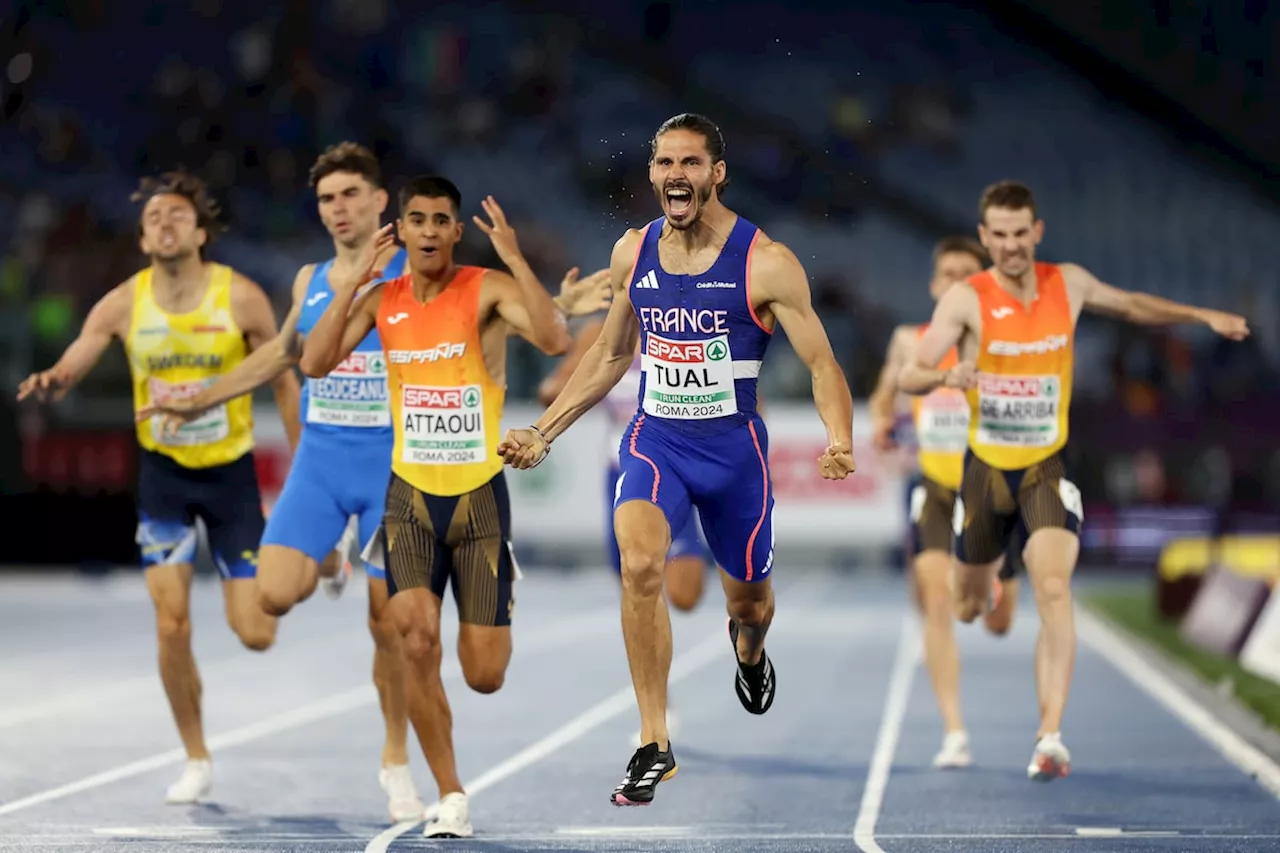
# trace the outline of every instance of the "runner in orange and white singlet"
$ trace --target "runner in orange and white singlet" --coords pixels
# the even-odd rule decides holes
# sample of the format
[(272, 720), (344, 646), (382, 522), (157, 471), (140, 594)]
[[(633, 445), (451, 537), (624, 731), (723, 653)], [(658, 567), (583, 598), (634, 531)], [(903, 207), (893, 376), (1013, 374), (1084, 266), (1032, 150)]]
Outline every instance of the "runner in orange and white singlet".
[[(899, 376), (899, 387), (908, 394), (927, 394), (942, 386), (966, 390), (969, 406), (969, 445), (954, 517), (956, 575), (953, 583), (959, 619), (971, 623), (988, 605), (992, 582), (1016, 527), (1026, 536), (1023, 554), (1042, 620), (1034, 663), (1041, 713), (1036, 745), (1027, 772), (1032, 780), (1048, 781), (1070, 772), (1070, 753), (1062, 743), (1061, 726), (1072, 674), (1075, 640), (1070, 582), (1079, 553), (1078, 532), (1083, 519), (1082, 495), (1069, 478), (1063, 453), (1068, 441), (1075, 326), (1083, 309), (1144, 325), (1203, 323), (1230, 340), (1242, 340), (1250, 333), (1244, 317), (1119, 289), (1103, 283), (1079, 265), (1038, 263), (1034, 253), (1045, 232), (1029, 187), (1015, 182), (1001, 182), (986, 188), (980, 202), (979, 236), (994, 265), (942, 297), (912, 359)], [(944, 355), (955, 346), (961, 362), (948, 370), (939, 369)]]
[(421, 697), (408, 711), (440, 793), (439, 812), (423, 831), (427, 837), (468, 837), (472, 835), (467, 798), (457, 774), (448, 703), (441, 681), (440, 618), (445, 589), (451, 584), (460, 622), (458, 652), (465, 680), (476, 692), (491, 693), (501, 688), (511, 653), (512, 586), (518, 575), (510, 538), (510, 504), (498, 446), (505, 393), (506, 338), (512, 330), (551, 356), (564, 353), (571, 343), (563, 314), (529, 267), (499, 205), (490, 197), (482, 203), (492, 223), (473, 217), (512, 273), (453, 264), (453, 249), (462, 236), (460, 192), (444, 177), (425, 176), (411, 179), (400, 192), (398, 233), (408, 256), (409, 274), (375, 285), (356, 300), (357, 292), (378, 277), (373, 262), (392, 241), (389, 225), (370, 244), (356, 275), (338, 282), (330, 275), (334, 298), (305, 341), (300, 366), (309, 377), (326, 376), (376, 326), (386, 361), (394, 440), (383, 527), (363, 555), (367, 562), (385, 565), (392, 617), (405, 649), (406, 688)]
[[(960, 706), (960, 659), (953, 628), (954, 612), (949, 582), (952, 563), (952, 518), (968, 443), (969, 408), (964, 392), (943, 386), (926, 395), (909, 397), (918, 472), (909, 480), (907, 501), (911, 530), (907, 571), (909, 585), (922, 616), (925, 658), (944, 727), (943, 744), (932, 761), (937, 768), (968, 767), (972, 762), (972, 753)], [(894, 452), (900, 444), (894, 433), (899, 417), (898, 374), (910, 360), (928, 325), (903, 325), (893, 333), (878, 383), (868, 402), (873, 419), (873, 442), (881, 452)], [(989, 260), (986, 251), (973, 238), (954, 236), (941, 239), (933, 250), (933, 275), (929, 285), (930, 295), (936, 302), (952, 287), (982, 270)], [(1001, 593), (998, 604), (984, 616), (988, 630), (1003, 635), (1010, 627), (1019, 593), (1017, 575), (1021, 562), (1020, 539), (1012, 539), (995, 589)], [(953, 347), (938, 366), (947, 371), (959, 361)]]

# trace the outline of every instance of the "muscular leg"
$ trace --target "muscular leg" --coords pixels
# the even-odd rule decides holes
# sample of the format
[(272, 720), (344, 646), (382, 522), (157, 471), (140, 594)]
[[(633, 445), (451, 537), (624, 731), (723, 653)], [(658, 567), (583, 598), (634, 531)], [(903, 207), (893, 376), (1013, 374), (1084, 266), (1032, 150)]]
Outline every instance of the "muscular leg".
[(751, 667), (760, 662), (764, 647), (765, 637), (774, 615), (775, 601), (770, 578), (755, 582), (740, 581), (721, 571), (721, 580), (726, 599), (726, 608), (729, 616), (738, 626), (737, 653), (738, 661)]
[(665, 753), (669, 748), (666, 714), (667, 687), (672, 655), (672, 643), (669, 613), (663, 594), (664, 572), (671, 534), (665, 513), (655, 504), (640, 500), (630, 500), (619, 505), (615, 511), (615, 527), (621, 558), (622, 593), (621, 600), (623, 634), (641, 721), (641, 739), (644, 744), (657, 743), (659, 750)]
[(502, 687), (512, 652), (511, 630), (509, 625), (493, 626), (461, 623), (459, 627), (458, 654), (464, 678), (471, 689), (482, 694), (490, 694), (496, 692)]
[(369, 627), (374, 643), (373, 677), (384, 719), (385, 738), (382, 753), (382, 766), (400, 766), (408, 764), (407, 749), (408, 717), (404, 685), (404, 667), (400, 636), (391, 614), (386, 580), (370, 577), (368, 581), (369, 609)]
[(956, 618), (969, 625), (988, 609), (994, 580), (998, 571), (1001, 557), (990, 562), (974, 564), (962, 562), (957, 559), (952, 565), (952, 589)]
[[(278, 617), (286, 614), (296, 605), (309, 598), (316, 588), (320, 572), (315, 560), (298, 549), (272, 544), (265, 544), (260, 547), (256, 582), (258, 603), (262, 611), (272, 617)], [(336, 552), (330, 552), (324, 563), (336, 562)]]
[(189, 610), (189, 597), (193, 568), (192, 564), (162, 564), (146, 570), (146, 584), (155, 607), (158, 644), (160, 675), (180, 737), (190, 760), (208, 760), (209, 754), (204, 738), (201, 710), (202, 686), (191, 645), (192, 628)]
[(671, 605), (682, 612), (690, 612), (696, 607), (703, 593), (706, 564), (700, 556), (689, 555), (677, 557), (668, 561), (665, 568), (665, 581), (668, 600)]
[(408, 715), (420, 742), (424, 755), (437, 784), (441, 798), (449, 794), (464, 791), (457, 773), (452, 737), (452, 716), (441, 678), (442, 649), (440, 635), (441, 599), (423, 586), (398, 591), (390, 600), (391, 619), (401, 639), (405, 668), (404, 684)]
[(1024, 551), (1041, 621), (1036, 658), (1036, 678), (1041, 707), (1040, 735), (1059, 732), (1072, 677), (1076, 640), (1070, 583), (1078, 557), (1079, 541), (1076, 534), (1060, 528), (1041, 528), (1030, 535)]
[(954, 558), (949, 552), (932, 549), (921, 552), (914, 560), (913, 569), (920, 595), (924, 620), (924, 654), (946, 733), (964, 731), (960, 704), (959, 689), (960, 659), (953, 626), (954, 618), (949, 578)]

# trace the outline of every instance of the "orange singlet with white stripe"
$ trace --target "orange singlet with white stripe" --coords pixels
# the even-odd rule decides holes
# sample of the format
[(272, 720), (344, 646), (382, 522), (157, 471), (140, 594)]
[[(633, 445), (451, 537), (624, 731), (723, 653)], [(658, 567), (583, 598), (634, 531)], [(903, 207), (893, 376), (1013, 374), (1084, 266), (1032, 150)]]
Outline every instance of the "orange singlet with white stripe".
[(392, 472), (425, 494), (450, 497), (471, 492), (492, 480), (504, 467), (495, 449), (498, 444), (505, 391), (490, 375), (484, 360), (479, 316), (481, 288), (486, 269), (477, 267), (458, 267), (454, 278), (431, 301), (422, 304), (414, 297), (411, 274), (386, 282), (377, 313), (377, 329), (387, 357), (387, 379), (394, 431)]
[[(958, 490), (962, 479), (964, 456), (969, 440), (969, 405), (964, 392), (952, 388), (940, 387), (927, 395), (912, 397), (912, 411), (917, 444), (918, 464), (921, 474), (945, 488), (954, 491)], [(946, 371), (958, 363), (957, 349), (953, 347), (938, 365), (939, 370)], [(927, 324), (919, 327), (917, 334), (921, 337), (928, 328)]]
[(967, 280), (978, 296), (982, 332), (977, 359), (978, 384), (967, 392), (970, 410), (970, 447), (974, 455), (992, 467), (1003, 470), (1023, 470), (1054, 455), (1065, 446), (1068, 436), (1068, 419), (1073, 377), (1074, 323), (1065, 280), (1056, 264), (1036, 263), (1037, 295), (1029, 308), (1002, 288), (989, 270)]

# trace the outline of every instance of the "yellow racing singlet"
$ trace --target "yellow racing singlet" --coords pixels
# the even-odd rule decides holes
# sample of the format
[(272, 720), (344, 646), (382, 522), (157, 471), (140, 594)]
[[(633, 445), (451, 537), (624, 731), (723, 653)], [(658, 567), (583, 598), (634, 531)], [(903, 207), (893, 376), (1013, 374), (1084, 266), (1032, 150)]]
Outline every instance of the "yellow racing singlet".
[[(947, 489), (958, 492), (963, 474), (964, 455), (969, 443), (969, 405), (963, 392), (952, 388), (940, 387), (929, 394), (912, 398), (913, 417), (918, 450), (918, 464), (921, 474)], [(957, 351), (953, 346), (938, 365), (939, 370), (946, 371), (958, 363)], [(928, 325), (918, 328), (918, 337), (923, 335)]]
[(453, 280), (430, 302), (424, 305), (414, 298), (411, 274), (386, 282), (377, 313), (377, 328), (387, 360), (387, 381), (395, 436), (392, 463), (393, 473), (425, 494), (454, 497), (475, 490), (496, 476), (504, 465), (495, 448), (499, 442), (505, 391), (489, 374), (482, 349), (479, 312), (481, 288), (486, 269), (477, 267), (459, 267)]
[(1022, 470), (1050, 457), (1062, 449), (1068, 439), (1068, 418), (1073, 378), (1074, 325), (1065, 281), (1057, 265), (1036, 263), (1037, 295), (1029, 310), (1000, 286), (990, 272), (979, 273), (968, 280), (978, 295), (982, 331), (977, 360), (978, 385), (967, 392), (970, 409), (970, 446), (975, 455), (992, 467), (1003, 470)]
[[(247, 350), (242, 331), (235, 322), (231, 305), (232, 269), (221, 264), (209, 264), (209, 284), (198, 308), (183, 314), (166, 313), (154, 299), (151, 268), (143, 269), (135, 275), (130, 327), (125, 344), (132, 375), (135, 412), (154, 402), (190, 397), (244, 360)], [(252, 397), (247, 394), (213, 408), (180, 428), (173, 437), (162, 434), (163, 418), (153, 417), (137, 425), (137, 438), (141, 447), (167, 456), (186, 468), (199, 469), (228, 464), (238, 459), (253, 448)]]

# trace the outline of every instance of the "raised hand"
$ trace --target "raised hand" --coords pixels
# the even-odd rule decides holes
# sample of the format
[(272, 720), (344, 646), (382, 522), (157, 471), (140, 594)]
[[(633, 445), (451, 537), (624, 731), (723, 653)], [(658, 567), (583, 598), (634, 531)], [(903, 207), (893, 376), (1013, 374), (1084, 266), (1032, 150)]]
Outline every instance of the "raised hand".
[(353, 259), (351, 267), (335, 275), (331, 273), (330, 280), (335, 290), (345, 288), (353, 290), (382, 277), (382, 269), (378, 267), (378, 261), (395, 242), (394, 224), (389, 223), (378, 230), (370, 241), (363, 246), (357, 256)]
[(1246, 319), (1241, 316), (1215, 310), (1209, 310), (1205, 319), (1206, 323), (1215, 333), (1232, 340), (1239, 341), (1243, 340), (1250, 335), (1250, 330)]
[(491, 194), (481, 201), (483, 210), (492, 222), (486, 222), (478, 216), (473, 216), (474, 222), (490, 239), (497, 253), (505, 265), (511, 267), (523, 260), (515, 231), (508, 222), (503, 211)]
[(608, 308), (612, 300), (612, 291), (610, 271), (607, 267), (597, 271), (584, 279), (578, 279), (579, 267), (574, 267), (567, 272), (560, 285), (560, 293), (557, 302), (564, 313), (570, 316), (577, 316), (591, 314)]

